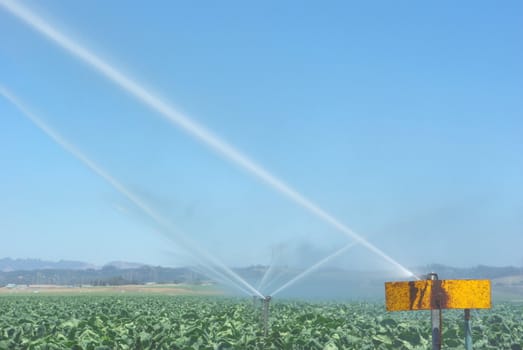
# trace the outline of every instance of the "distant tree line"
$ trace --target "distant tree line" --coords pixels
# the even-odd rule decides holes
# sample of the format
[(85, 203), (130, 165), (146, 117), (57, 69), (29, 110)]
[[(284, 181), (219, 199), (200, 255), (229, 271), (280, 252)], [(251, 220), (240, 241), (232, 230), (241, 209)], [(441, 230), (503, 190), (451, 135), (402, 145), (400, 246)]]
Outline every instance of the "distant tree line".
[(101, 269), (72, 270), (60, 269), (24, 270), (4, 272), (0, 272), (0, 285), (15, 284), (29, 285), (42, 284), (67, 285), (113, 285), (136, 284), (142, 284), (150, 282), (159, 283), (200, 283), (208, 280), (205, 277), (187, 268), (172, 268), (145, 266), (129, 269), (120, 269), (108, 266)]
[[(148, 266), (146, 265), (140, 267), (123, 269), (108, 265), (100, 269), (85, 269), (81, 270), (65, 269), (48, 269), (32, 270), (0, 271), (0, 287), (8, 284), (27, 285), (43, 284), (66, 285), (93, 285), (97, 286), (104, 285), (144, 284), (149, 282), (158, 283), (192, 283), (197, 284), (211, 281), (207, 277), (186, 267), (174, 268)], [(494, 267), (481, 265), (470, 268), (458, 268), (441, 265), (428, 265), (414, 270), (428, 272), (434, 271), (438, 273), (440, 279), (465, 279), (469, 278), (480, 279), (492, 279), (509, 276), (523, 275), (523, 267)], [(380, 273), (374, 275), (369, 272), (357, 272), (331, 268), (317, 271), (319, 276), (329, 276), (336, 279), (369, 280), (381, 284), (386, 274)], [(250, 281), (258, 281), (268, 267), (259, 265), (233, 269), (237, 274)], [(297, 269), (289, 272), (286, 276), (294, 276), (301, 270)]]
[(467, 268), (458, 268), (437, 264), (435, 264), (426, 266), (425, 271), (433, 271), (438, 273), (441, 278), (448, 279), (492, 279), (509, 276), (519, 275), (523, 275), (523, 267), (505, 266), (507, 267), (496, 267), (483, 265)]

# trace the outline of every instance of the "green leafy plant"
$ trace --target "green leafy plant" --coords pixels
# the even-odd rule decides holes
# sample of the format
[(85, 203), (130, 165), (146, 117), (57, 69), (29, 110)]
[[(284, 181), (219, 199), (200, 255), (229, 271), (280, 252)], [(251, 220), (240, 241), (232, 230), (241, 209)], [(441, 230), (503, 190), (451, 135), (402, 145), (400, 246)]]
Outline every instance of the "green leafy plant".
[[(382, 303), (351, 302), (347, 303), (276, 301), (271, 304), (270, 327), (269, 335), (265, 338), (260, 318), (261, 310), (253, 308), (252, 301), (243, 299), (153, 295), (115, 295), (109, 296), (69, 295), (65, 296), (25, 295), (25, 296), (0, 296), (0, 349), (29, 349), (38, 350), (65, 349), (90, 350), (129, 349), (207, 349), (211, 350), (240, 349), (309, 349), (327, 350), (344, 349), (405, 349), (414, 350), (430, 348), (430, 317), (428, 312), (409, 312), (387, 313)], [(473, 336), (475, 349), (502, 349), (521, 350), (523, 343), (523, 304), (496, 304), (492, 310), (477, 311), (473, 312)], [(446, 310), (444, 314), (443, 345), (444, 349), (463, 349), (463, 314), (461, 310)]]

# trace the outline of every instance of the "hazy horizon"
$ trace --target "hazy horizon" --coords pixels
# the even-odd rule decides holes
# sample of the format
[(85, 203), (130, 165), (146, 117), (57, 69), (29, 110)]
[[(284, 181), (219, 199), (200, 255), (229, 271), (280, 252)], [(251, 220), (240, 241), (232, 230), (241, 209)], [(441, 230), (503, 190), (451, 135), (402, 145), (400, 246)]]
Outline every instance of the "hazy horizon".
[[(116, 259), (105, 261), (96, 262), (71, 259), (62, 259), (52, 260), (36, 257), (18, 257), (2, 256), (0, 260), (4, 259), (19, 260), (34, 260), (44, 262), (56, 263), (65, 262), (83, 263), (89, 265), (100, 267), (116, 263), (124, 263), (134, 265), (143, 265), (157, 267), (180, 268), (190, 268), (192, 265), (161, 265), (139, 261), (116, 260)], [(418, 270), (418, 269), (430, 266), (443, 266), (453, 268), (473, 268), (483, 266), (498, 268), (509, 267), (523, 267), (523, 263), (519, 265), (485, 265), (478, 263), (476, 264), (459, 266), (455, 265), (448, 265), (438, 262), (432, 262), (427, 264), (412, 266), (406, 266), (409, 268)], [(369, 270), (364, 267), (351, 270), (350, 267), (344, 266), (338, 266), (334, 263), (329, 265), (325, 265), (321, 267), (325, 269), (338, 268), (347, 269), (351, 271), (380, 271), (374, 269)], [(255, 264), (231, 266), (233, 268), (249, 268), (260, 267), (267, 268), (271, 266), (270, 264), (254, 263)], [(290, 268), (295, 268), (299, 269), (301, 267), (293, 266), (287, 266)], [(302, 266), (301, 268), (305, 269), (310, 266)], [(381, 271), (388, 271), (386, 269)], [(424, 271), (417, 271), (421, 273)]]

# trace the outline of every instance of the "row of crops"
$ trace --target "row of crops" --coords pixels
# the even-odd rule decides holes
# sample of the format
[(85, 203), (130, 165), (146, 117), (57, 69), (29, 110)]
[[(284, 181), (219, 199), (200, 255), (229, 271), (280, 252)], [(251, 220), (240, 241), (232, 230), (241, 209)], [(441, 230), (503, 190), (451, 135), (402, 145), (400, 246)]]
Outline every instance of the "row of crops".
[[(266, 338), (261, 325), (259, 305), (255, 307), (252, 300), (156, 295), (134, 295), (93, 296), (85, 295), (57, 296), (35, 295), (16, 296), (0, 296), (0, 349), (227, 349), (430, 349), (430, 328), (428, 312), (386, 313), (382, 303), (370, 303), (354, 302), (340, 303), (276, 302), (271, 305), (270, 330)], [(523, 349), (523, 304), (505, 304), (497, 304), (492, 310), (473, 312), (473, 327), (474, 349)], [(443, 349), (463, 349), (462, 313), (457, 311), (444, 311)]]

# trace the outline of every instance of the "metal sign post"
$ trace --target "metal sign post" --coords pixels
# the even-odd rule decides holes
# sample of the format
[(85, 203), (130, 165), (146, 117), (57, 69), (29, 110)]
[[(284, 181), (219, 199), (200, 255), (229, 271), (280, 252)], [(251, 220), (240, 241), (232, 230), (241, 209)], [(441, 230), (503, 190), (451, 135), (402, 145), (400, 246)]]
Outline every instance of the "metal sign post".
[[(432, 336), (432, 350), (441, 350), (442, 321), (441, 305), (434, 305), (434, 307), (431, 311)], [(438, 280), (438, 275), (435, 273), (431, 273), (428, 275), (428, 279), (433, 281)]]
[(489, 280), (439, 280), (437, 274), (430, 273), (427, 280), (423, 280), (404, 282), (385, 282), (386, 304), (387, 311), (431, 310), (432, 332), (432, 341), (433, 349), (437, 350), (441, 349), (442, 337), (441, 339), (442, 322), (441, 315), (442, 309), (465, 309), (465, 344), (467, 350), (472, 350), (472, 344), (470, 314), (470, 309), (486, 309), (491, 308), (491, 285)]
[(464, 317), (465, 343), (465, 349), (468, 350), (472, 350), (472, 335), (471, 324), (470, 317), (471, 319), (470, 313), (470, 309), (465, 309), (464, 312)]

